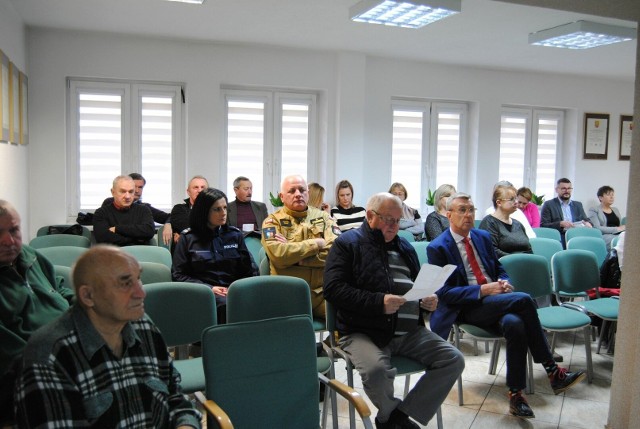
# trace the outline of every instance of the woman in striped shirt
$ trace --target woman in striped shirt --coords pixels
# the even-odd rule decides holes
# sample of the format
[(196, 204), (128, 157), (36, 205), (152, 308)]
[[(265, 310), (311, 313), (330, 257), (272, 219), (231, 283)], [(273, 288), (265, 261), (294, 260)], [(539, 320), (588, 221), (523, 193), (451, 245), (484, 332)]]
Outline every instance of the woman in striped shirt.
[(366, 217), (366, 212), (365, 208), (353, 205), (353, 198), (354, 194), (352, 184), (347, 180), (341, 180), (336, 187), (336, 206), (331, 209), (331, 216), (335, 219), (338, 226), (342, 232), (359, 227)]

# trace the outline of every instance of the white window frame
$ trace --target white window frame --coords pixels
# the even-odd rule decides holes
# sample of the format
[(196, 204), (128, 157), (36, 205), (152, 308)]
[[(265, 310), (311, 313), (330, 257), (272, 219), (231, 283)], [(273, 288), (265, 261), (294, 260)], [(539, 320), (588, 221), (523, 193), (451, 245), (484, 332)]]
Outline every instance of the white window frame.
[[(157, 95), (166, 96), (171, 95), (175, 101), (172, 105), (172, 153), (171, 202), (180, 200), (184, 186), (184, 125), (185, 121), (184, 96), (184, 86), (178, 83), (148, 82), (92, 79), (69, 77), (67, 83), (67, 186), (68, 193), (67, 204), (67, 213), (68, 221), (74, 221), (80, 209), (79, 124), (78, 95), (82, 92), (113, 94), (118, 91), (122, 96), (121, 165), (120, 175), (135, 172), (141, 172), (141, 112), (139, 106), (139, 97)], [(110, 196), (111, 183), (105, 183), (105, 198)], [(82, 210), (92, 212), (99, 207)], [(171, 207), (156, 207), (170, 210)], [(137, 119), (133, 120), (134, 113)]]
[[(453, 102), (429, 100), (414, 100), (392, 99), (392, 113), (397, 110), (422, 112), (422, 141), (420, 187), (419, 208), (421, 215), (427, 212), (426, 198), (429, 188), (433, 193), (440, 184), (436, 183), (438, 166), (437, 158), (438, 126), (439, 113), (452, 113), (460, 115), (458, 173), (456, 186), (463, 189), (467, 179), (466, 174), (466, 154), (468, 150), (468, 104), (459, 102)], [(390, 171), (390, 183), (394, 182), (391, 169)]]
[[(561, 148), (563, 145), (563, 137), (565, 114), (564, 110), (545, 108), (528, 108), (508, 106), (503, 106), (501, 113), (501, 119), (505, 115), (522, 118), (526, 121), (525, 132), (525, 144), (522, 182), (514, 183), (517, 188), (521, 186), (529, 187), (536, 195), (545, 194), (547, 198), (551, 195), (552, 190), (542, 191), (537, 188), (538, 177), (537, 176), (539, 121), (541, 119), (546, 119), (557, 120), (557, 135), (555, 159), (555, 171), (552, 180), (554, 183), (561, 160)], [(504, 180), (501, 176), (499, 180)]]
[(229, 101), (237, 101), (260, 102), (264, 103), (263, 170), (263, 177), (253, 177), (251, 170), (243, 174), (255, 183), (259, 179), (262, 183), (262, 195), (254, 194), (252, 199), (269, 202), (269, 191), (276, 195), (280, 188), (281, 180), (282, 120), (282, 104), (305, 104), (309, 106), (309, 121), (307, 155), (307, 170), (305, 179), (316, 177), (319, 162), (318, 151), (318, 92), (295, 91), (284, 89), (246, 89), (231, 87), (222, 88), (223, 118), (222, 124), (223, 136), (222, 154), (220, 165), (222, 189), (226, 189), (230, 200), (234, 199), (232, 178), (228, 178), (228, 124), (227, 120), (228, 114), (227, 106)]

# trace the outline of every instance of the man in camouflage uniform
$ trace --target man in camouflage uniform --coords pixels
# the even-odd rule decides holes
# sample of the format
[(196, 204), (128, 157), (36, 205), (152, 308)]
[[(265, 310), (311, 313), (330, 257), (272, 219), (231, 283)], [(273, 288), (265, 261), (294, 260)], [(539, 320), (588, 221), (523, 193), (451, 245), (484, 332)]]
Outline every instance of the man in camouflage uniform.
[(322, 291), (324, 264), (330, 248), (339, 231), (335, 223), (326, 212), (308, 205), (308, 188), (305, 180), (300, 175), (293, 175), (285, 178), (282, 183), (280, 196), (285, 206), (270, 215), (263, 221), (262, 242), (270, 261), (270, 271), (272, 275), (287, 275), (301, 278), (307, 281), (311, 289), (312, 308), (314, 316), (325, 317), (324, 299)]

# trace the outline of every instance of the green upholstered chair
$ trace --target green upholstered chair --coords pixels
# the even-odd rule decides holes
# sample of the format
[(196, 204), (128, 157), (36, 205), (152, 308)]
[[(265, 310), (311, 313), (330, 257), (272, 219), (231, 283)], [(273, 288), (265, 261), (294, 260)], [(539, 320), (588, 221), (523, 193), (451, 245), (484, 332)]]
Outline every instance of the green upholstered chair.
[(130, 246), (126, 246), (122, 247), (122, 250), (132, 255), (140, 262), (154, 262), (163, 264), (170, 268), (172, 265), (172, 257), (170, 251), (163, 247), (146, 245), (134, 245)]
[(170, 268), (163, 264), (158, 263), (154, 262), (139, 262), (142, 269), (141, 276), (141, 280), (143, 285), (153, 283), (170, 282), (172, 281), (171, 270)]
[(413, 241), (415, 242), (411, 242), (417, 253), (420, 264), (428, 264), (426, 249), (429, 243), (428, 241)]
[(259, 275), (262, 276), (266, 276), (270, 275), (270, 263), (269, 259), (266, 257), (260, 261), (259, 268)]
[[(551, 280), (548, 274), (550, 270), (548, 262), (545, 257), (539, 255), (525, 254), (513, 254), (502, 257), (500, 261), (508, 274), (511, 282), (516, 290), (531, 295), (534, 299), (552, 294), (552, 287)], [(561, 306), (550, 306), (537, 309), (539, 319), (543, 329), (553, 333), (551, 344), (552, 352), (555, 347), (556, 333), (569, 331), (582, 330), (584, 336), (588, 382), (591, 383), (593, 378), (593, 370), (591, 350), (590, 328), (591, 320), (586, 314)]]
[(329, 380), (316, 370), (316, 357), (315, 334), (309, 317), (304, 314), (286, 317), (231, 323), (215, 326), (204, 331), (202, 340), (206, 386), (206, 399), (203, 405), (211, 417), (206, 426), (211, 429), (217, 427), (228, 428), (231, 422), (236, 429), (277, 428), (315, 429), (319, 428), (318, 399), (319, 381), (354, 404), (363, 420), (365, 429), (373, 429), (370, 418), (371, 412), (361, 396), (353, 390), (336, 380)]
[(89, 248), (91, 244), (90, 240), (84, 236), (65, 234), (54, 234), (50, 235), (37, 236), (29, 242), (29, 246), (35, 249), (39, 249), (48, 247), (63, 246), (73, 246), (85, 248)]
[[(50, 234), (50, 228), (54, 228), (58, 230), (63, 230), (70, 227), (74, 226), (76, 224), (61, 224), (57, 225), (48, 225), (40, 227), (37, 231), (36, 236), (55, 235), (60, 235), (58, 234)], [(91, 232), (86, 226), (82, 226), (82, 236), (83, 236), (91, 240)]]
[(158, 229), (156, 235), (157, 245), (166, 249), (170, 251), (171, 251), (171, 243), (167, 244), (164, 243), (163, 236), (162, 237), (165, 226), (166, 225), (161, 225)]
[(538, 227), (536, 228), (532, 228), (536, 235), (536, 237), (543, 238), (553, 239), (558, 241), (561, 242), (561, 236), (560, 232), (556, 229), (554, 228), (542, 227)]
[(63, 286), (73, 291), (75, 291), (73, 284), (72, 274), (71, 272), (71, 268), (67, 266), (58, 265), (54, 265), (54, 269), (56, 277), (62, 277), (64, 281)]
[(74, 246), (55, 246), (53, 247), (49, 247), (38, 249), (37, 251), (47, 258), (53, 265), (59, 265), (69, 267), (71, 267), (80, 256), (89, 249), (86, 248)]
[[(330, 331), (329, 340), (331, 347), (330, 351), (332, 360), (339, 356), (339, 357), (345, 360), (347, 367), (347, 383), (350, 388), (354, 386), (353, 372), (354, 368), (349, 356), (336, 342), (337, 335), (336, 320), (337, 310), (329, 301), (325, 301), (327, 329)], [(410, 389), (410, 375), (423, 372), (427, 369), (418, 362), (409, 358), (401, 356), (391, 356), (391, 365), (395, 367), (397, 371), (397, 376), (405, 376), (405, 383), (403, 393), (403, 399), (407, 395)], [(355, 429), (355, 412), (354, 408), (350, 406), (349, 410), (350, 426), (351, 429)], [(441, 409), (439, 408), (436, 416), (438, 429), (443, 428)]]
[[(562, 244), (558, 238), (558, 240), (550, 238), (538, 237), (528, 239), (532, 248), (533, 254), (537, 255), (542, 256), (546, 259), (548, 263), (549, 273), (550, 275), (550, 269), (551, 259), (554, 254), (562, 250), (563, 250)], [(559, 232), (558, 235), (559, 238)]]
[(414, 242), (415, 241), (415, 237), (414, 236), (410, 231), (406, 230), (399, 230), (398, 232), (398, 236), (405, 238), (406, 240), (410, 242)]
[(599, 353), (606, 326), (608, 322), (617, 322), (619, 310), (619, 299), (605, 298), (590, 300), (585, 292), (591, 289), (598, 289), (600, 281), (600, 275), (599, 268), (595, 254), (590, 251), (579, 249), (567, 249), (555, 254), (552, 259), (552, 275), (554, 292), (558, 298), (563, 297), (575, 297), (579, 295), (585, 299), (581, 301), (565, 302), (563, 306), (581, 311), (587, 314), (591, 314), (603, 320), (597, 345), (597, 353)]
[(264, 258), (265, 260), (266, 256), (267, 258), (266, 251), (263, 246), (259, 249), (258, 256), (259, 261), (254, 261), (258, 264), (260, 264)]
[[(230, 285), (227, 295), (227, 323), (233, 323), (254, 320), (258, 320), (295, 315), (307, 315), (310, 319), (315, 332), (321, 332), (326, 330), (325, 320), (314, 318), (312, 314), (310, 289), (306, 281), (297, 277), (274, 275), (253, 277), (236, 280)], [(335, 378), (331, 359), (325, 356), (317, 357), (317, 372), (324, 374), (328, 373), (331, 378)], [(326, 411), (323, 415), (323, 428), (325, 425)], [(337, 416), (335, 406), (333, 415)], [(325, 394), (330, 393), (326, 389)]]
[(602, 239), (602, 233), (598, 228), (579, 227), (569, 228), (565, 233), (565, 241), (568, 243), (572, 238), (577, 237), (581, 237), (585, 236), (590, 237), (594, 237)]
[[(209, 287), (203, 284), (182, 282), (163, 282), (143, 285), (146, 293), (145, 304), (145, 312), (160, 330), (165, 341), (169, 347), (177, 347), (195, 343), (201, 340), (202, 332), (207, 328), (217, 324), (215, 296)], [(202, 357), (190, 358), (174, 361), (175, 366), (182, 376), (181, 385), (185, 393), (191, 393), (205, 389), (205, 382)]]
[(474, 219), (474, 228), (479, 228), (480, 225), (482, 221), (482, 219)]
[(618, 234), (612, 239), (611, 243), (611, 247), (612, 249), (616, 247), (620, 238), (620, 234)]
[(602, 238), (587, 236), (578, 236), (567, 241), (567, 249), (579, 249), (591, 251), (595, 254), (598, 265), (599, 268), (606, 258), (608, 252), (607, 251), (606, 244)]
[(254, 260), (255, 264), (259, 266), (261, 260), (260, 257), (260, 251), (263, 247), (260, 238), (248, 235), (244, 237), (245, 243)]

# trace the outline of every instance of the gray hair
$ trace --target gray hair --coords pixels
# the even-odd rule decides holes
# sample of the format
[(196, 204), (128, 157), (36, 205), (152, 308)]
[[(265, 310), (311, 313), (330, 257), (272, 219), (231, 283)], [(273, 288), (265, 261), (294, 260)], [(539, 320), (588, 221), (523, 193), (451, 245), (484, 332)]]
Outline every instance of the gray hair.
[(112, 189), (115, 189), (119, 181), (123, 181), (124, 180), (133, 182), (134, 179), (131, 176), (127, 175), (120, 175), (115, 178), (114, 179), (112, 183)]
[(236, 178), (233, 183), (233, 188), (237, 188), (239, 187), (241, 182), (244, 181), (249, 181), (250, 183), (250, 179), (244, 176), (240, 176)]
[(460, 192), (457, 192), (447, 198), (446, 205), (445, 207), (447, 211), (451, 210), (451, 206), (454, 200), (458, 199), (471, 200), (471, 196), (468, 194)]
[(387, 192), (382, 192), (372, 195), (368, 200), (366, 206), (366, 210), (376, 211), (377, 212), (385, 201), (392, 201), (398, 208), (402, 208), (402, 202), (398, 196), (391, 194)]
[(195, 175), (189, 180), (188, 184), (190, 185), (190, 184), (193, 180), (200, 179), (205, 181), (207, 185), (209, 188), (208, 181), (204, 176), (200, 175)]
[(17, 213), (16, 209), (14, 208), (12, 204), (5, 200), (0, 199), (0, 217), (5, 216), (12, 213)]

